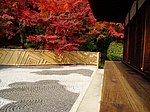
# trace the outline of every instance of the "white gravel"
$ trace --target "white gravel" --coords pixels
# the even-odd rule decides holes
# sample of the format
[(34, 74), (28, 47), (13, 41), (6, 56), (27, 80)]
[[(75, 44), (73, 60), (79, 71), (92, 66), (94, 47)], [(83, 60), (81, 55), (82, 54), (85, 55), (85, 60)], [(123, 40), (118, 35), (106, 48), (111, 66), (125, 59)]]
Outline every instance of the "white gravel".
[[(68, 66), (52, 67), (52, 66), (44, 68), (45, 67), (39, 68), (41, 67), (26, 67), (28, 68), (22, 67), (14, 67), (10, 68), (2, 67), (0, 69), (0, 90), (2, 90), (12, 88), (8, 85), (15, 83), (24, 82), (35, 82), (45, 80), (57, 80), (59, 84), (64, 86), (66, 90), (70, 91), (71, 92), (80, 94), (84, 92), (87, 87), (86, 85), (88, 85), (92, 78), (91, 79), (92, 72), (94, 72), (97, 68), (96, 66), (88, 65), (77, 65), (75, 66)], [(0, 107), (1, 107), (9, 103), (16, 102), (9, 99), (7, 99), (0, 97)], [(91, 75), (90, 73), (87, 75), (83, 75), (86, 73), (81, 73), (85, 71), (82, 70), (87, 70), (91, 71)], [(43, 74), (43, 71), (46, 71), (46, 74), (44, 74), (45, 72)], [(61, 71), (64, 74), (62, 75), (61, 76)], [(59, 71), (58, 75), (57, 72), (57, 71)], [(66, 70), (66, 75), (65, 73)], [(74, 71), (76, 72), (71, 72)], [(79, 71), (83, 71), (81, 72)]]

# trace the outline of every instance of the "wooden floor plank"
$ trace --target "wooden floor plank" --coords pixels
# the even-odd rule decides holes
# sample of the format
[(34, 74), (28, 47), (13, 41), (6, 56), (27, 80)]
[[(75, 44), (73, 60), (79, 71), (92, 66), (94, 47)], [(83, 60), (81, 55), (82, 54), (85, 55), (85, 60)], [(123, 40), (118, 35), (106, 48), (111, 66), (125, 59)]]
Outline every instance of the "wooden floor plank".
[(120, 62), (116, 62), (110, 61), (105, 63), (104, 79), (103, 84), (102, 94), (101, 103), (100, 112), (150, 112), (150, 96), (149, 92), (150, 88), (150, 83), (142, 77), (136, 72), (131, 69)]
[(132, 70), (132, 74), (129, 72), (123, 69), (126, 67), (126, 66), (122, 64), (120, 64), (116, 62), (115, 61), (115, 65), (116, 65), (118, 69), (116, 69), (121, 71), (124, 78), (127, 82), (127, 83), (130, 88), (130, 90), (129, 88), (127, 92), (126, 90), (126, 94), (129, 96), (133, 96), (132, 97), (130, 101), (132, 106), (135, 105), (137, 105), (134, 108), (134, 110), (141, 112), (150, 112), (150, 101), (149, 103), (150, 99), (150, 95), (149, 93), (150, 87), (150, 83), (146, 80), (139, 74), (136, 72)]
[(117, 76), (116, 77), (115, 69), (111, 64), (107, 63), (106, 63), (105, 67), (104, 70), (105, 68), (104, 74), (104, 78), (103, 89), (101, 103), (101, 112), (110, 112), (111, 109), (111, 112), (126, 112), (121, 110), (127, 110), (125, 111), (131, 112), (133, 111), (131, 107), (130, 106), (130, 102), (126, 98), (126, 94), (125, 94), (123, 89)]

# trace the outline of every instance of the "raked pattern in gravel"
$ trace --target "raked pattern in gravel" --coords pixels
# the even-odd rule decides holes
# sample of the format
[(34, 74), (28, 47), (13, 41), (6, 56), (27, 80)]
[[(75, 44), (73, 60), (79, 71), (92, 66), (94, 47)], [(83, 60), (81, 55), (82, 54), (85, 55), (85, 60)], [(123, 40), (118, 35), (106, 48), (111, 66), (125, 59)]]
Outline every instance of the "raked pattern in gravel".
[(0, 66), (0, 112), (69, 112), (69, 111), (74, 103), (78, 97), (78, 96), (84, 92), (92, 78), (91, 77), (92, 73), (96, 70), (96, 66), (88, 65), (72, 65), (68, 66), (48, 66), (44, 67), (40, 66), (36, 66), (16, 67)]

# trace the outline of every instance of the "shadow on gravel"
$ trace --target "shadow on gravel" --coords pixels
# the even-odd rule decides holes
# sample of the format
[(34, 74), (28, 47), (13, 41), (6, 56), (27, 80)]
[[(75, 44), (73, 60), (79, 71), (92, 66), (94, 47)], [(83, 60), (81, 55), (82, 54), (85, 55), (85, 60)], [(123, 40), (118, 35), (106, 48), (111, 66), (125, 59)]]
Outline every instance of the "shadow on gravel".
[[(68, 91), (65, 88), (65, 86), (59, 84), (57, 80), (42, 80), (44, 81), (30, 82), (21, 82), (13, 83), (9, 85), (10, 88), (8, 89), (0, 90), (0, 98), (11, 100), (16, 102), (9, 103), (0, 108), (0, 112), (69, 112), (69, 111), (79, 95), (79, 94)], [(2, 99), (1, 104), (3, 104), (3, 100)]]
[(58, 70), (60, 71), (56, 70), (46, 70), (35, 72), (31, 72), (34, 73), (35, 73), (39, 75), (69, 75), (71, 73), (75, 73), (80, 74), (85, 76), (89, 76), (90, 77), (92, 75), (93, 71), (92, 70), (84, 69), (76, 69), (74, 70)]

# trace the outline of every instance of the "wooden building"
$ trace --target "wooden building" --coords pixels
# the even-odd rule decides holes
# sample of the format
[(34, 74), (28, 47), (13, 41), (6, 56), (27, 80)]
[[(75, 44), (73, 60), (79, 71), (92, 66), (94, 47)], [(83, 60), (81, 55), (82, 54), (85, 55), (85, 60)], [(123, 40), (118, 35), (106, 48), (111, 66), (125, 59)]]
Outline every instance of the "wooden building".
[(125, 20), (125, 40), (124, 55), (123, 62), (130, 65), (134, 68), (143, 73), (146, 75), (150, 75), (150, 1), (148, 0), (136, 0), (132, 5), (131, 9), (130, 10), (127, 14)]
[(125, 24), (125, 30), (124, 52), (123, 63), (124, 63), (135, 69), (140, 72), (146, 76), (150, 76), (150, 0), (111, 0), (113, 1), (105, 0), (98, 0), (92, 1), (94, 0), (89, 0), (92, 9), (95, 17), (100, 21), (102, 20), (107, 21), (121, 22)]

